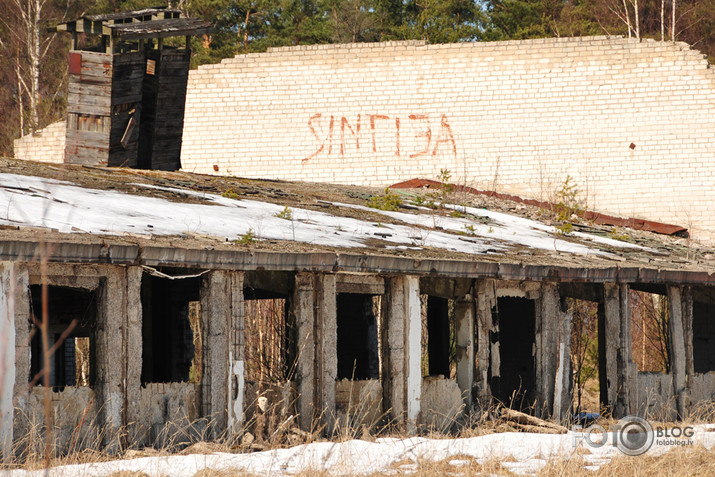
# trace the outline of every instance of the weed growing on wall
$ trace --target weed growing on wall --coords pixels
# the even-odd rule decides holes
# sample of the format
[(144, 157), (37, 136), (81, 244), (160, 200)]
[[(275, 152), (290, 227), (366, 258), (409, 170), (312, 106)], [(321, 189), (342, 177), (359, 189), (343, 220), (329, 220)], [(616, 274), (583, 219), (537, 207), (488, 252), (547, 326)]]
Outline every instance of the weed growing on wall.
[(374, 196), (370, 198), (367, 202), (368, 207), (386, 211), (397, 211), (401, 203), (401, 198), (399, 195), (392, 192), (387, 187), (383, 194), (378, 196)]

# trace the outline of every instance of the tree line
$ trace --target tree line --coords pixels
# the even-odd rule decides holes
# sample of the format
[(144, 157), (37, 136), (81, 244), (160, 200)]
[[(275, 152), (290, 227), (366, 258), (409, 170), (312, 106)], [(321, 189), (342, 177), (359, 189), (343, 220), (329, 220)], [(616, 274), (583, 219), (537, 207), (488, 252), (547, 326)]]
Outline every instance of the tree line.
[[(715, 0), (376, 0), (178, 0), (172, 6), (191, 16), (209, 20), (216, 25), (215, 33), (192, 39), (192, 67), (240, 54), (265, 51), (269, 47), (310, 44), (422, 39), (435, 43), (597, 35), (621, 35), (629, 37), (684, 41), (715, 59)], [(85, 14), (125, 11), (155, 6), (157, 0), (0, 0), (0, 155), (12, 155), (12, 140), (65, 117), (67, 90), (67, 68), (66, 53), (69, 48), (69, 35), (52, 33), (47, 29), (57, 23), (75, 19)]]

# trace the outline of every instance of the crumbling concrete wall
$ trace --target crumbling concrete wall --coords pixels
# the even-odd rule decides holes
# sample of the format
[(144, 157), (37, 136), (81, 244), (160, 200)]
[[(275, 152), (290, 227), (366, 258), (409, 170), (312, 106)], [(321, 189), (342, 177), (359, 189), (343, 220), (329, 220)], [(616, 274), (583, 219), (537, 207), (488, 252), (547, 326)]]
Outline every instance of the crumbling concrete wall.
[(455, 380), (445, 378), (441, 376), (430, 376), (423, 378), (422, 383), (421, 401), (420, 406), (421, 412), (419, 420), (421, 426), (444, 432), (448, 431), (456, 424), (459, 417), (465, 408), (463, 397), (458, 384)]
[(343, 379), (336, 382), (336, 428), (355, 430), (363, 427), (370, 429), (377, 425), (384, 416), (382, 402), (382, 389), (380, 381), (376, 379), (364, 380), (355, 380)]
[(289, 426), (296, 420), (297, 412), (297, 387), (295, 382), (288, 381), (283, 383), (246, 382), (244, 399), (245, 405), (245, 418), (244, 425), (246, 430), (252, 434), (257, 441), (268, 440), (278, 428), (284, 424)]
[(690, 383), (690, 399), (691, 411), (697, 414), (699, 409), (709, 407), (711, 412), (713, 404), (715, 401), (715, 372), (708, 372), (710, 373), (699, 374), (695, 374)]
[(660, 373), (638, 372), (636, 376), (636, 388), (632, 391), (636, 396), (636, 408), (630, 411), (631, 413), (649, 419), (663, 420), (667, 421), (676, 417), (676, 400), (673, 394), (673, 379), (672, 374), (666, 373)]
[(199, 385), (192, 383), (149, 383), (141, 388), (137, 415), (138, 419), (132, 444), (137, 445), (150, 445), (154, 444), (160, 447), (185, 444), (197, 440), (205, 428), (205, 423), (197, 421), (200, 417), (199, 394)]
[[(69, 386), (58, 392), (50, 391), (50, 398), (52, 437), (52, 448), (55, 453), (62, 454), (72, 451), (101, 448), (103, 443), (103, 435), (106, 430), (99, 400), (96, 391), (87, 387), (73, 387)], [(45, 402), (44, 398), (45, 388), (41, 386), (35, 386), (28, 394), (22, 410), (15, 415), (16, 425), (22, 429), (24, 433), (15, 435), (15, 445), (18, 449), (42, 453), (44, 449)]]

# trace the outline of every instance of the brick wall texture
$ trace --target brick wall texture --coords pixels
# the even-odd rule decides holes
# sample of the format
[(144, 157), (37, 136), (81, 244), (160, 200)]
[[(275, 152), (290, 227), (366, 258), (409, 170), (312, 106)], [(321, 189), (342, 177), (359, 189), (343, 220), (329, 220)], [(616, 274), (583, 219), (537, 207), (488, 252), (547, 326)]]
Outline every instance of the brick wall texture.
[(22, 137), (14, 141), (14, 157), (19, 159), (52, 163), (64, 163), (64, 157), (66, 126), (66, 121), (59, 121), (33, 133)]
[(683, 43), (644, 41), (619, 38), (591, 37), (479, 43), (428, 45), (416, 41), (278, 48), (262, 54), (241, 55), (191, 72), (188, 87), (181, 163), (186, 171), (252, 177), (382, 186), (417, 177), (435, 179), (441, 169), (448, 169), (457, 183), (548, 200), (570, 174), (588, 208), (604, 212), (679, 224), (690, 228), (696, 238), (715, 240), (715, 73), (702, 54)]

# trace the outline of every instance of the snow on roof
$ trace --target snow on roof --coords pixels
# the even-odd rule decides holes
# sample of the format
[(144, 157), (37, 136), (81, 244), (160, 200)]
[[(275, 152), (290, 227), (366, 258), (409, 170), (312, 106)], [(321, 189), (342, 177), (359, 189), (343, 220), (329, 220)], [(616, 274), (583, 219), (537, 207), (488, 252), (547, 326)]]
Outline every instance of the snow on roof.
[(383, 243), (385, 248), (406, 250), (428, 248), (471, 254), (500, 253), (516, 245), (555, 252), (589, 255), (609, 256), (600, 246), (647, 250), (637, 245), (582, 233), (573, 234), (579, 241), (568, 240), (558, 235), (556, 228), (526, 218), (469, 207), (458, 207), (459, 216), (440, 215), (429, 209), (417, 208), (409, 212), (394, 212), (371, 209), (360, 205), (331, 202), (331, 210), (336, 211), (347, 208), (385, 216), (385, 222), (363, 220), (334, 213), (281, 205), (257, 200), (224, 197), (220, 195), (145, 184), (134, 185), (201, 199), (202, 203), (187, 203), (111, 190), (91, 189), (56, 179), (5, 173), (0, 173), (0, 224), (49, 228), (60, 232), (113, 235), (175, 236), (198, 234), (233, 241), (249, 236), (261, 239), (292, 241), (339, 248), (363, 248), (378, 241)]

